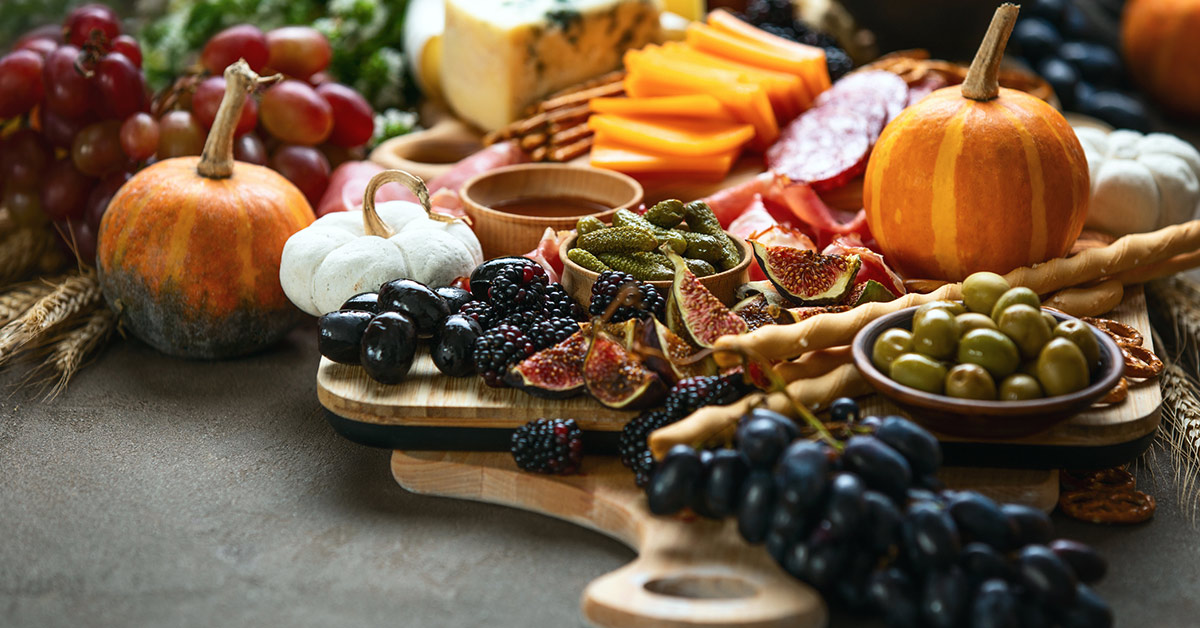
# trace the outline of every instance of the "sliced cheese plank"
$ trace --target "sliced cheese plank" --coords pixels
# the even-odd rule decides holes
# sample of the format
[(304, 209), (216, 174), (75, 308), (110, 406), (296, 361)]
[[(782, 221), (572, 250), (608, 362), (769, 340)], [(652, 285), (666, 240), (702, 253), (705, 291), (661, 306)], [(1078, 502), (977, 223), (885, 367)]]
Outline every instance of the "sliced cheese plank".
[(589, 128), (611, 140), (650, 152), (688, 157), (734, 153), (755, 135), (752, 125), (724, 121), (682, 118), (667, 116), (627, 116), (612, 114), (595, 114), (588, 119)]

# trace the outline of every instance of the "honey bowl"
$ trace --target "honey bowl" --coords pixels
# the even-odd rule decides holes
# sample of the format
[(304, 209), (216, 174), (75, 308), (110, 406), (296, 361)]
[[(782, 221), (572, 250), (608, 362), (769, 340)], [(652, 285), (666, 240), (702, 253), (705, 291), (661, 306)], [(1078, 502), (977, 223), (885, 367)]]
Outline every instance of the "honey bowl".
[(559, 231), (573, 229), (579, 218), (592, 215), (608, 222), (617, 209), (634, 209), (643, 202), (643, 189), (637, 181), (624, 174), (590, 167), (561, 164), (536, 163), (504, 167), (477, 175), (463, 185), (460, 195), (486, 258), (523, 254), (535, 249), (547, 227)]

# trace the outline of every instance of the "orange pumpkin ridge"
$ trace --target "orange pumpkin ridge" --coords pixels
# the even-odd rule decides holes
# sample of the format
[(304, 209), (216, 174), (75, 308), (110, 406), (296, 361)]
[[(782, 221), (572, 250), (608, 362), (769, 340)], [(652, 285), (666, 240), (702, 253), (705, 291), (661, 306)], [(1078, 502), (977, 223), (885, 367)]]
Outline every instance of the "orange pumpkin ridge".
[(1124, 7), (1121, 23), (1121, 40), (1123, 53), (1131, 75), (1154, 99), (1171, 111), (1191, 117), (1200, 117), (1200, 74), (1194, 70), (1200, 54), (1200, 0), (1129, 0)]
[(1046, 103), (1025, 93), (997, 87), (996, 71), (1017, 7), (1006, 5), (1000, 8), (963, 87), (942, 88), (904, 111), (885, 128), (870, 157), (864, 181), (864, 204), (870, 229), (887, 259), (905, 276), (958, 281), (981, 269), (1001, 273), (1064, 255), (1081, 231), (1086, 215), (1088, 171), (1082, 148), (1064, 117)]
[(291, 235), (314, 222), (313, 212), (302, 193), (281, 175), (265, 167), (232, 161), (232, 133), (246, 95), (262, 81), (241, 61), (226, 70), (227, 92), (201, 157), (185, 157), (163, 160), (139, 172), (114, 195), (99, 229), (97, 265), (105, 297), (120, 316), (126, 329), (163, 352), (186, 357), (218, 358), (250, 353), (278, 340), (302, 319), (302, 313), (291, 304), (278, 281), (283, 246)]

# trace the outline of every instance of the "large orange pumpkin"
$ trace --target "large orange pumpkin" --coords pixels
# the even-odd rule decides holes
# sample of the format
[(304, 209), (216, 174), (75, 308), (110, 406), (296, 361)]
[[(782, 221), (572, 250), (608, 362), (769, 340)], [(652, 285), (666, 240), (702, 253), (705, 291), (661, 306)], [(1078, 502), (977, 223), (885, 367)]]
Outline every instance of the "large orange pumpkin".
[(279, 281), (280, 258), (286, 239), (315, 220), (313, 212), (302, 193), (281, 175), (265, 167), (233, 161), (232, 136), (245, 99), (261, 80), (242, 61), (226, 69), (227, 90), (201, 157), (185, 157), (163, 160), (137, 173), (113, 196), (99, 229), (97, 264), (105, 297), (126, 329), (164, 353), (191, 358), (224, 358), (252, 352), (278, 340), (304, 317), (285, 296)]
[(1200, 72), (1196, 67), (1200, 60), (1200, 0), (1129, 0), (1124, 7), (1121, 28), (1121, 38), (1124, 55), (1133, 78), (1163, 106), (1175, 112), (1200, 118)]
[(1071, 127), (1059, 112), (1035, 96), (998, 86), (997, 75), (1004, 47), (1018, 8), (1007, 4), (999, 8), (963, 86), (940, 89), (901, 113), (885, 128), (870, 157), (865, 177), (863, 198), (868, 223), (886, 258), (905, 276), (959, 281), (975, 271), (1003, 272), (1064, 255), (1081, 232), (1086, 216), (1089, 182), (1086, 157)]

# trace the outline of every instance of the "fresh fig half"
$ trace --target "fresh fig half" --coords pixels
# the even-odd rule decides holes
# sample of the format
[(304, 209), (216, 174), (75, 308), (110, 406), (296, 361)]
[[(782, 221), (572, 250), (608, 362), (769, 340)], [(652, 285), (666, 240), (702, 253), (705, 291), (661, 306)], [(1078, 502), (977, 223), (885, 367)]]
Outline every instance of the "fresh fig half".
[(652, 351), (642, 354), (646, 365), (670, 383), (693, 376), (712, 375), (716, 373), (716, 364), (710, 357), (694, 362), (689, 362), (699, 351), (656, 319), (652, 319), (652, 322), (644, 327), (643, 344)]
[(662, 249), (674, 266), (675, 273), (667, 305), (674, 301), (674, 313), (679, 319), (679, 329), (672, 330), (696, 346), (710, 348), (720, 336), (746, 333), (750, 329), (745, 320), (732, 312), (715, 296), (707, 289), (687, 267), (685, 261), (664, 245)]
[(771, 281), (767, 280), (759, 280), (746, 283), (738, 287), (735, 293), (735, 297), (740, 301), (752, 296), (759, 295), (763, 296), (769, 305), (775, 305), (779, 307), (790, 307), (794, 305), (789, 299), (783, 296)]
[(636, 410), (658, 405), (665, 397), (668, 389), (660, 377), (645, 366), (641, 358), (621, 346), (620, 342), (602, 331), (592, 338), (583, 366), (583, 378), (588, 392), (596, 399), (609, 408)]
[(838, 313), (848, 311), (853, 308), (847, 305), (836, 305), (832, 306), (816, 306), (793, 308), (780, 309), (775, 319), (781, 324), (786, 324), (797, 323), (820, 314), (831, 313)]
[(857, 255), (823, 255), (811, 250), (767, 245), (757, 241), (751, 241), (755, 256), (768, 278), (782, 294), (799, 304), (809, 306), (839, 303), (854, 285), (854, 280), (861, 266), (861, 258)]
[(763, 326), (777, 323), (771, 312), (772, 308), (766, 297), (761, 294), (755, 294), (740, 301), (732, 308), (733, 312), (745, 320), (750, 332)]
[(847, 305), (856, 306), (866, 303), (877, 302), (887, 302), (898, 298), (895, 294), (880, 282), (873, 280), (868, 280), (864, 282), (856, 284), (849, 292), (842, 303)]
[(583, 372), (584, 362), (589, 350), (590, 340), (584, 332), (577, 332), (558, 344), (534, 354), (512, 367), (505, 376), (505, 382), (534, 396), (549, 399), (560, 399), (574, 396), (583, 392), (585, 388)]

